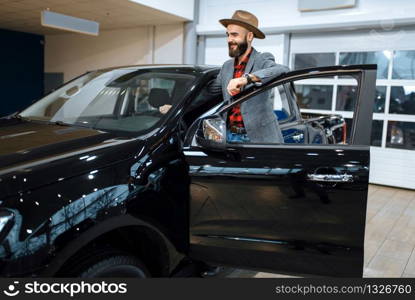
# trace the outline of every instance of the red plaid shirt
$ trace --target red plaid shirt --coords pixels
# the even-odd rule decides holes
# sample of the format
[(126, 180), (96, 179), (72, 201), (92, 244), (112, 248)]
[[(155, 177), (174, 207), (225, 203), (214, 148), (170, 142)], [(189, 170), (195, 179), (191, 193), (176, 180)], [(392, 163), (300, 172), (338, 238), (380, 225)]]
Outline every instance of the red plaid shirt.
[[(229, 128), (235, 126), (239, 128), (245, 128), (241, 112), (240, 105), (235, 105), (228, 114), (228, 120)], [(233, 78), (237, 78), (242, 77), (245, 72), (245, 69), (248, 62), (251, 54), (252, 52), (252, 47), (251, 49), (247, 56), (243, 59), (237, 64), (237, 59), (235, 59), (234, 68)]]

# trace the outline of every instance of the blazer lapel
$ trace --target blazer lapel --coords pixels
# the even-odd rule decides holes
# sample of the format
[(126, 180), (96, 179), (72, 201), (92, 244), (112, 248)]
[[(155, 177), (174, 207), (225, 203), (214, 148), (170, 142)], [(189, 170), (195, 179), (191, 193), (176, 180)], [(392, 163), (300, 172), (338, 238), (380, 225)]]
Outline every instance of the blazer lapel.
[(223, 75), (224, 79), (223, 80), (224, 84), (222, 88), (224, 89), (225, 93), (225, 99), (229, 104), (230, 102), (230, 98), (231, 98), (227, 91), (227, 87), (230, 81), (233, 77), (234, 69), (234, 59), (232, 59), (230, 64), (229, 62), (225, 67)]
[(245, 73), (251, 73), (254, 63), (255, 60), (258, 53), (254, 48), (253, 48), (247, 64), (245, 69)]

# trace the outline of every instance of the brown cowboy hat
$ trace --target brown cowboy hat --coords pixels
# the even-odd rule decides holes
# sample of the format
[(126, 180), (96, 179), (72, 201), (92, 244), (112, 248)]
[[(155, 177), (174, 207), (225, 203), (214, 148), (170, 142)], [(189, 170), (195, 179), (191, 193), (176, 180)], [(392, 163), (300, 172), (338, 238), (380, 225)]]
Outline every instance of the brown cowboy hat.
[(230, 24), (235, 24), (243, 27), (247, 29), (253, 33), (255, 38), (263, 39), (265, 38), (265, 34), (261, 31), (258, 28), (258, 20), (256, 16), (249, 12), (242, 10), (236, 10), (233, 15), (231, 19), (223, 19), (219, 20), (220, 23), (225, 27), (226, 27)]

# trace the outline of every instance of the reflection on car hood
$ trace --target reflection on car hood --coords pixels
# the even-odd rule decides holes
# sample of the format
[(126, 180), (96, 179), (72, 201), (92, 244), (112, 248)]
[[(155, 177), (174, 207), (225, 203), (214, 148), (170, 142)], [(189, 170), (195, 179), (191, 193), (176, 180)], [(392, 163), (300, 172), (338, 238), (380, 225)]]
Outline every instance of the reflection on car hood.
[[(0, 201), (10, 196), (15, 195), (68, 178), (87, 172), (91, 169), (98, 169), (121, 160), (125, 160), (134, 155), (135, 151), (139, 151), (144, 143), (143, 141), (115, 137), (113, 133), (107, 133), (91, 129), (68, 126), (51, 125), (19, 120), (8, 120), (0, 119)], [(134, 141), (134, 145), (130, 145), (130, 141)]]
[(20, 163), (51, 156), (73, 150), (77, 148), (85, 147), (100, 142), (104, 139), (108, 139), (108, 134), (95, 130), (86, 128), (46, 124), (23, 121), (10, 120), (10, 122), (1, 121), (0, 126), (0, 171), (4, 168), (19, 164)]

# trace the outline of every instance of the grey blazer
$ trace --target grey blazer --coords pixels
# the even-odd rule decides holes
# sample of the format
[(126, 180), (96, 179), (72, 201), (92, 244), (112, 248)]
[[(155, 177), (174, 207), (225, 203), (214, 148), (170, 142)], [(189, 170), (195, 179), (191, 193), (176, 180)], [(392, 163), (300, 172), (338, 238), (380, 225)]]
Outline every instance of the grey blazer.
[[(258, 143), (283, 143), (283, 138), (277, 118), (273, 111), (273, 100), (270, 96), (270, 90), (258, 95), (241, 104), (241, 111), (247, 134), (251, 142)], [(272, 78), (289, 71), (288, 67), (276, 63), (272, 54), (267, 52), (261, 53), (253, 49), (244, 73), (250, 73), (261, 79), (261, 84), (269, 82)], [(222, 93), (225, 102), (230, 103), (231, 97), (227, 91), (228, 82), (233, 78), (234, 66), (234, 58), (225, 61), (216, 79), (209, 86), (210, 93)]]

